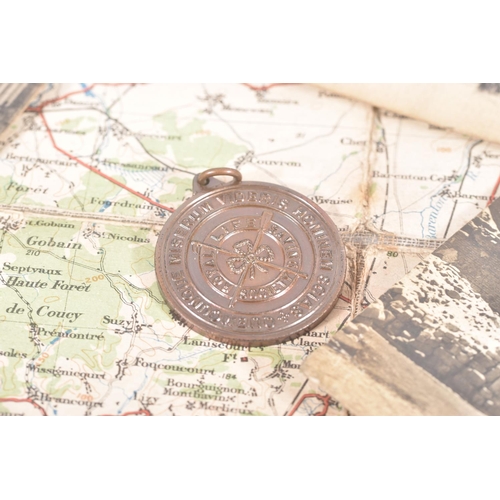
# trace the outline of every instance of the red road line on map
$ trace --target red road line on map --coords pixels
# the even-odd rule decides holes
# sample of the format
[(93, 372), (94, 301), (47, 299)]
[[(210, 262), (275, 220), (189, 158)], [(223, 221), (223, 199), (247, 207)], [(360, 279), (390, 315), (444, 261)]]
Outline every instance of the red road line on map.
[(108, 414), (100, 415), (103, 416), (131, 416), (136, 415), (153, 416), (149, 410), (145, 409), (141, 409), (141, 410), (129, 412), (119, 415)]
[(43, 416), (47, 416), (47, 414), (45, 410), (37, 403), (30, 398), (23, 399), (11, 398), (0, 398), (0, 403), (5, 402), (11, 402), (22, 403), (26, 402), (31, 404), (41, 412)]
[(314, 416), (325, 416), (328, 410), (329, 402), (331, 397), (327, 395), (323, 396), (319, 394), (313, 393), (309, 393), (303, 395), (288, 414), (288, 416), (293, 416), (296, 411), (305, 399), (311, 398), (315, 398), (319, 399), (323, 402), (324, 406), (321, 411), (314, 414)]
[(278, 86), (289, 85), (293, 85), (296, 83), (271, 83), (267, 85), (260, 86), (255, 86), (251, 84), (247, 83), (243, 83), (243, 84), (252, 90), (257, 91), (265, 91), (273, 87)]
[[(151, 204), (166, 211), (173, 212), (174, 209), (161, 204), (142, 194), (132, 189), (126, 185), (104, 173), (100, 170), (81, 160), (77, 157), (59, 147), (55, 141), (51, 130), (43, 113), (43, 108), (48, 105), (65, 99), (70, 96), (88, 91), (95, 87), (96, 83), (76, 91), (70, 92), (62, 96), (44, 102), (39, 105), (32, 108), (28, 108), (28, 111), (37, 112), (41, 118), (48, 134), (53, 147), (58, 151), (71, 159), (112, 183)], [(101, 85), (108, 85), (112, 86), (124, 84), (98, 84)]]
[(52, 144), (55, 149), (71, 159), (116, 185), (151, 204), (165, 210), (173, 213), (174, 209), (165, 206), (132, 189), (126, 185), (102, 172), (98, 169), (84, 162), (77, 157), (62, 149), (56, 144), (50, 128), (43, 113), (40, 110), (39, 114), (45, 126)]
[(314, 416), (325, 416), (328, 410), (330, 398), (328, 395), (322, 396), (317, 395), (316, 397), (322, 400), (324, 404), (324, 405), (323, 409), (319, 412), (315, 413)]
[(488, 206), (493, 202), (498, 189), (500, 185), (500, 175), (498, 179), (487, 203), (487, 207)]
[(141, 410), (131, 412), (127, 412), (121, 415), (122, 416), (143, 415), (146, 416), (152, 416), (151, 412), (149, 410), (145, 409), (141, 409)]
[(340, 299), (350, 304), (351, 302), (352, 301), (348, 298), (342, 295), (340, 295), (339, 298)]
[[(14, 398), (0, 398), (0, 403), (7, 402), (25, 403), (29, 403), (39, 410), (43, 416), (47, 416), (47, 414), (43, 407), (42, 407), (31, 398), (22, 399)], [(152, 416), (151, 412), (146, 409), (142, 409), (135, 411), (127, 412), (121, 415), (110, 415), (112, 414), (102, 415), (103, 416), (128, 416), (137, 415)]]
[[(81, 160), (77, 157), (59, 147), (56, 143), (49, 125), (43, 113), (43, 108), (50, 104), (61, 101), (69, 97), (80, 93), (84, 93), (90, 91), (97, 85), (105, 85), (116, 86), (125, 84), (97, 84), (95, 83), (81, 89), (67, 93), (62, 96), (45, 101), (38, 105), (27, 110), (38, 113), (43, 122), (53, 147), (62, 154), (112, 183), (151, 204), (159, 208), (171, 212), (175, 210), (157, 202), (122, 183), (104, 173), (100, 170)], [(294, 83), (273, 83), (261, 86), (255, 86), (244, 82), (244, 85), (253, 90), (258, 91), (264, 91), (276, 86), (285, 85), (291, 85)]]

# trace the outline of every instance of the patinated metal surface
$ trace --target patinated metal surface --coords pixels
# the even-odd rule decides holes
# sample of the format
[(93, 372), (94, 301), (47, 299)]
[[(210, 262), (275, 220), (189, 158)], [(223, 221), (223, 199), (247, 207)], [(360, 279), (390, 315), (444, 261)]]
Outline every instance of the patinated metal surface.
[[(180, 315), (194, 331), (222, 342), (244, 346), (262, 346), (284, 342), (297, 337), (317, 324), (331, 311), (340, 293), (346, 269), (345, 251), (338, 230), (327, 214), (309, 199), (294, 191), (274, 184), (255, 182), (240, 182), (241, 174), (231, 169), (217, 169), (197, 175), (193, 185), (194, 196), (183, 204), (169, 219), (160, 234), (156, 248), (155, 261), (156, 272), (161, 291), (170, 308)], [(232, 175), (233, 181), (225, 184), (215, 179), (215, 175)]]

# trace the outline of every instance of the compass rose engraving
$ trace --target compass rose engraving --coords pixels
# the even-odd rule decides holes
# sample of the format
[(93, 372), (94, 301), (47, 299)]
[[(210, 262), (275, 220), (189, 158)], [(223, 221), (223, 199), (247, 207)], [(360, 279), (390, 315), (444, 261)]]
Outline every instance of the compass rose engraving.
[(247, 280), (254, 280), (256, 277), (256, 272), (267, 273), (272, 269), (273, 270), (290, 273), (304, 279), (308, 279), (308, 275), (300, 271), (278, 265), (274, 262), (275, 258), (275, 254), (269, 245), (262, 243), (262, 239), (265, 233), (269, 228), (272, 220), (273, 212), (265, 210), (262, 214), (260, 227), (258, 229), (257, 235), (254, 242), (247, 238), (244, 238), (234, 243), (232, 247), (232, 251), (219, 246), (199, 241), (191, 241), (193, 250), (200, 254), (202, 248), (206, 248), (228, 256), (226, 263), (231, 272), (240, 276), (229, 298), (229, 307), (233, 308), (239, 293)]

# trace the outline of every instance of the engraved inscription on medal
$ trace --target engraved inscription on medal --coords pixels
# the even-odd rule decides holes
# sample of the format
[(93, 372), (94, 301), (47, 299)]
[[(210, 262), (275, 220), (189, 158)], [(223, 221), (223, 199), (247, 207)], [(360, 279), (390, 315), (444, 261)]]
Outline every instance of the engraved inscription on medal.
[(263, 189), (259, 183), (242, 183), (230, 188), (216, 189), (193, 200), (178, 214), (174, 214), (160, 235), (157, 259), (157, 272), (162, 292), (170, 305), (198, 332), (226, 342), (244, 345), (265, 345), (295, 337), (324, 316), (332, 306), (340, 292), (345, 268), (345, 255), (335, 226), (308, 200), (297, 193), (271, 185)]
[[(301, 205), (294, 209), (289, 206), (290, 202), (284, 198), (254, 191), (239, 191), (233, 195), (217, 196), (216, 200), (223, 205), (214, 209), (215, 203), (207, 201), (197, 206), (181, 219), (169, 242), (169, 265), (181, 265), (192, 257), (191, 252), (196, 254), (200, 273), (211, 290), (201, 295), (213, 302), (221, 310), (238, 311), (237, 303), (269, 302), (268, 310), (276, 307), (279, 311), (270, 311), (274, 320), (271, 324), (286, 323), (299, 319), (315, 307), (325, 293), (330, 279), (322, 275), (321, 284), (310, 281), (310, 274), (302, 269), (303, 252), (297, 240), (285, 226), (273, 220), (274, 210), (267, 207), (276, 203), (278, 210), (292, 216), (287, 222), (295, 221), (295, 227), (309, 232), (315, 243), (314, 247), (309, 244), (309, 258), (315, 261), (319, 254), (320, 270), (333, 271), (333, 253), (327, 233), (317, 218)], [(223, 217), (220, 223), (212, 223), (209, 231), (204, 231), (204, 238), (197, 238), (200, 227), (209, 214), (220, 212), (229, 213), (226, 207), (228, 203), (232, 205), (245, 204), (250, 201), (267, 205), (261, 212), (229, 218)], [(220, 321), (220, 316), (206, 303), (200, 300), (194, 300), (194, 292), (191, 286), (180, 293), (186, 305), (200, 316), (209, 318), (211, 322)], [(309, 285), (306, 292), (301, 295), (301, 301), (294, 296), (292, 289), (299, 279), (307, 281)], [(285, 309), (282, 304), (272, 304), (272, 300), (285, 295), (286, 302), (295, 302)], [(191, 274), (188, 270), (183, 276), (183, 281), (175, 280), (178, 287), (191, 281)], [(252, 328), (252, 324), (238, 320), (239, 328)], [(225, 299), (218, 301), (211, 296), (212, 290)], [(261, 322), (254, 320), (253, 323), (257, 330), (262, 330)]]
[(204, 241), (193, 240), (191, 244), (194, 251), (198, 253), (202, 273), (214, 290), (229, 299), (229, 307), (233, 308), (238, 301), (262, 301), (280, 295), (290, 287), (297, 277), (307, 278), (306, 274), (300, 272), (301, 258), (300, 248), (291, 234), (285, 229), (272, 222), (273, 213), (265, 210), (260, 217), (244, 216), (234, 218), (215, 227), (207, 236)]

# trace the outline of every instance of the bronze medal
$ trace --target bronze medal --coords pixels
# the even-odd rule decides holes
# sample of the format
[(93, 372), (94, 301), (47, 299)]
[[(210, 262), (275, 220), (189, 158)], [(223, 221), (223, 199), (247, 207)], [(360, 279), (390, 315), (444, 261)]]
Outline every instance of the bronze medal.
[[(326, 213), (308, 198), (293, 190), (269, 183), (241, 181), (241, 173), (233, 169), (211, 169), (196, 175), (193, 184), (193, 197), (182, 204), (170, 217), (160, 233), (155, 252), (155, 269), (160, 289), (169, 307), (183, 319), (192, 330), (215, 340), (239, 346), (263, 346), (281, 343), (296, 338), (318, 324), (332, 309), (340, 294), (346, 270), (345, 250), (337, 228)], [(234, 177), (232, 182), (224, 183), (214, 178), (221, 175)]]

